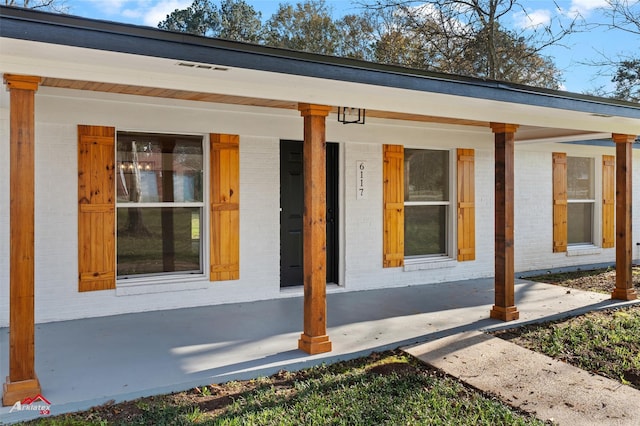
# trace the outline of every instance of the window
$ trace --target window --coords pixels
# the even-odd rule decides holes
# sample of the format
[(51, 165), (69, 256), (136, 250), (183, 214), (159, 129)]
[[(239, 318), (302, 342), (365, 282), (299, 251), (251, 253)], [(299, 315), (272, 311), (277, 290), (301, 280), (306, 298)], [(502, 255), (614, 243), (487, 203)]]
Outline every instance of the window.
[[(78, 291), (116, 290), (116, 276), (121, 278), (193, 273), (205, 275), (204, 270), (208, 265), (210, 281), (239, 280), (239, 180), (239, 135), (210, 133), (209, 182), (203, 183), (203, 138), (198, 136), (169, 135), (145, 133), (119, 132), (116, 145), (116, 128), (107, 126), (78, 125)], [(208, 235), (202, 235), (204, 215), (203, 190), (208, 188)], [(207, 247), (209, 255), (208, 264), (203, 259), (203, 247)]]
[[(475, 153), (473, 149), (456, 148), (456, 221), (452, 221), (450, 182), (454, 181), (450, 173), (450, 162), (449, 151), (406, 149), (401, 145), (392, 145), (384, 144), (383, 152), (383, 268), (389, 268), (405, 266), (405, 258), (441, 257), (452, 254), (457, 248), (457, 261), (475, 261)], [(449, 239), (453, 233), (451, 225), (456, 224), (457, 246)]]
[(404, 225), (404, 254), (407, 258), (423, 256), (447, 255), (448, 251), (448, 224), (450, 200), (449, 176), (449, 151), (439, 150), (404, 149), (404, 204), (405, 208)]
[(567, 157), (567, 241), (569, 245), (590, 244), (594, 244), (593, 229), (594, 210), (595, 204), (594, 163), (594, 158), (576, 157)]
[[(610, 155), (603, 155), (601, 173), (596, 171), (594, 158), (576, 157), (569, 157), (564, 153), (555, 151), (552, 155), (553, 221), (553, 251), (557, 253), (566, 252), (569, 245), (598, 245), (600, 239), (602, 248), (612, 248), (615, 244), (615, 219), (614, 215), (615, 193), (615, 157)], [(596, 202), (596, 178), (601, 178), (601, 190), (597, 195), (601, 201)], [(596, 231), (598, 223), (601, 223), (601, 235)]]
[(116, 186), (117, 190), (116, 217), (117, 277), (121, 278), (169, 273), (203, 273), (203, 261), (201, 241), (204, 203), (203, 194), (203, 139), (199, 136), (125, 132), (118, 132), (116, 148)]

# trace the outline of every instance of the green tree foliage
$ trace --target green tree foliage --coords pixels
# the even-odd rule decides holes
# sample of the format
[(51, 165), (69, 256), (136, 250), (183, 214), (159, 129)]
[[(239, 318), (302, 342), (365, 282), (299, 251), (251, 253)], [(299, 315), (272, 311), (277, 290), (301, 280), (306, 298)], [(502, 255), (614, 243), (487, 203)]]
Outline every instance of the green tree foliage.
[(370, 15), (365, 12), (361, 15), (349, 14), (336, 21), (335, 24), (338, 35), (338, 42), (335, 53), (337, 56), (365, 60), (371, 60), (374, 55), (374, 32), (375, 28)]
[(243, 0), (224, 0), (221, 4), (218, 15), (219, 21), (219, 33), (218, 37), (231, 40), (257, 43), (261, 41), (262, 25), (261, 19), (263, 15)]
[[(640, 102), (640, 57), (636, 53), (632, 46), (633, 52), (625, 55), (621, 55), (616, 59), (610, 59), (607, 57), (603, 63), (595, 64), (601, 66), (607, 66), (615, 70), (611, 81), (616, 84), (612, 96), (618, 99), (636, 102)], [(607, 19), (602, 25), (614, 31), (622, 31), (640, 36), (640, 2), (636, 1), (620, 0), (606, 0), (607, 6), (602, 10)]]
[(376, 29), (374, 47), (374, 55), (372, 59), (376, 62), (393, 65), (397, 65), (421, 69), (432, 69), (431, 65), (425, 58), (422, 36), (409, 28), (406, 16), (401, 10), (393, 9), (380, 9), (370, 18), (375, 20), (374, 25)]
[(375, 46), (375, 60), (376, 62), (422, 69), (428, 69), (433, 68), (425, 59), (421, 53), (423, 47), (418, 40), (413, 38), (401, 30), (397, 29), (394, 29), (382, 34)]
[(165, 30), (188, 33), (197, 35), (214, 37), (217, 33), (217, 24), (219, 20), (217, 16), (216, 8), (207, 0), (194, 0), (192, 4), (187, 8), (181, 10), (177, 9), (166, 17), (166, 19), (158, 24), (158, 27)]
[(614, 96), (615, 98), (635, 102), (640, 102), (640, 59), (634, 59), (623, 60), (619, 62), (617, 70), (612, 80), (616, 85)]
[(243, 0), (223, 0), (219, 7), (208, 0), (195, 0), (187, 9), (177, 9), (166, 17), (166, 19), (158, 24), (159, 28), (172, 31), (183, 32), (204, 36), (256, 43), (260, 41), (262, 29), (261, 14)]
[(265, 43), (271, 46), (330, 55), (334, 55), (337, 50), (339, 35), (338, 28), (332, 18), (332, 11), (323, 0), (307, 0), (303, 3), (298, 3), (294, 5), (280, 3), (278, 11), (266, 22)]

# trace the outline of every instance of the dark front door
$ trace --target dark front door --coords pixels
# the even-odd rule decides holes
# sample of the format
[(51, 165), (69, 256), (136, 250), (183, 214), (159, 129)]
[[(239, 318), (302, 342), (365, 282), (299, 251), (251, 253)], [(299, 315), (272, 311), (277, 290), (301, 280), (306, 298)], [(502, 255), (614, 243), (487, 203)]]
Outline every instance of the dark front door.
[[(304, 204), (303, 143), (299, 141), (280, 141), (280, 185), (281, 229), (280, 235), (281, 243), (280, 255), (281, 287), (303, 285), (303, 222)], [(327, 164), (326, 168), (327, 182), (326, 194), (327, 212), (327, 282), (338, 284), (338, 144), (327, 142), (326, 151)]]

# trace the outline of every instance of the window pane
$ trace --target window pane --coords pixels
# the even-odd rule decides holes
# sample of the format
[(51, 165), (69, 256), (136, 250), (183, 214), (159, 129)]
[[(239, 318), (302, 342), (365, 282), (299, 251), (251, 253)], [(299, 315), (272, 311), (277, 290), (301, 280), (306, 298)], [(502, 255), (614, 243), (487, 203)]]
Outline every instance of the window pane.
[(567, 195), (568, 199), (594, 199), (594, 158), (574, 157), (567, 157)]
[(163, 135), (140, 133), (119, 132), (117, 146), (117, 178), (118, 202), (198, 202), (203, 200), (202, 180), (203, 160), (202, 138), (198, 136), (172, 135)]
[(123, 276), (169, 272), (201, 272), (200, 257), (201, 208), (117, 208), (118, 229), (117, 234), (117, 270), (118, 276)]
[(435, 150), (405, 149), (404, 153), (405, 157), (404, 167), (405, 189), (405, 201), (449, 201), (449, 151)]
[(593, 214), (593, 203), (568, 203), (568, 244), (593, 244), (593, 239), (592, 232), (593, 228), (592, 224)]
[(442, 254), (446, 254), (446, 226), (447, 206), (406, 206), (405, 211), (405, 256), (418, 256)]

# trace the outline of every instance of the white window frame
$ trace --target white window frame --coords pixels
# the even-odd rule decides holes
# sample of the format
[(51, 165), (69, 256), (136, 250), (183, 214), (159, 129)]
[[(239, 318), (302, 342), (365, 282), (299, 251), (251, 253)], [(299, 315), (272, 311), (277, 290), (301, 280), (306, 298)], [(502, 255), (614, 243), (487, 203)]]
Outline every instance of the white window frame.
[[(601, 180), (596, 163), (595, 158), (590, 156), (572, 155), (567, 154), (567, 168), (569, 167), (569, 158), (586, 158), (590, 159), (592, 168), (591, 172), (593, 180), (593, 198), (585, 199), (575, 199), (567, 198), (567, 204), (592, 204), (591, 215), (591, 242), (570, 243), (568, 240), (570, 235), (567, 232), (567, 251), (576, 251), (582, 248), (592, 248), (596, 246), (596, 242), (600, 239), (598, 235), (597, 229), (600, 229), (597, 225), (598, 219), (599, 206), (596, 201), (598, 197), (599, 190), (597, 189), (601, 187)], [(567, 214), (567, 222), (571, 222), (571, 216)], [(567, 180), (569, 179), (570, 174), (567, 169)], [(569, 182), (567, 181), (567, 189), (569, 186)]]
[[(210, 148), (209, 135), (201, 133), (180, 132), (116, 129), (115, 157), (117, 163), (117, 149), (118, 133), (147, 133), (151, 134), (195, 136), (201, 138), (202, 148), (202, 182), (203, 200), (199, 202), (148, 202), (134, 203), (118, 202), (116, 194), (115, 206), (116, 212), (115, 217), (116, 251), (115, 255), (116, 267), (116, 296), (122, 296), (184, 290), (193, 290), (207, 288), (209, 284), (208, 276), (209, 264), (209, 212), (210, 172)], [(143, 208), (172, 207), (199, 207), (201, 210), (199, 263), (201, 268), (201, 272), (171, 272), (122, 276), (117, 276), (117, 229), (118, 225), (117, 218), (117, 209), (135, 207)], [(113, 185), (118, 185), (116, 180)]]
[[(406, 207), (415, 206), (445, 206), (446, 210), (445, 215), (445, 253), (420, 255), (404, 256), (405, 264), (405, 270), (410, 270), (431, 269), (443, 267), (451, 267), (454, 263), (450, 255), (454, 251), (455, 239), (455, 228), (453, 219), (452, 199), (455, 199), (456, 195), (455, 166), (454, 168), (452, 150), (439, 148), (427, 147), (404, 146), (404, 151), (409, 150), (438, 151), (445, 151), (448, 155), (448, 201), (404, 201), (405, 211), (405, 227), (406, 221)], [(421, 266), (419, 264), (427, 264), (427, 266)]]

